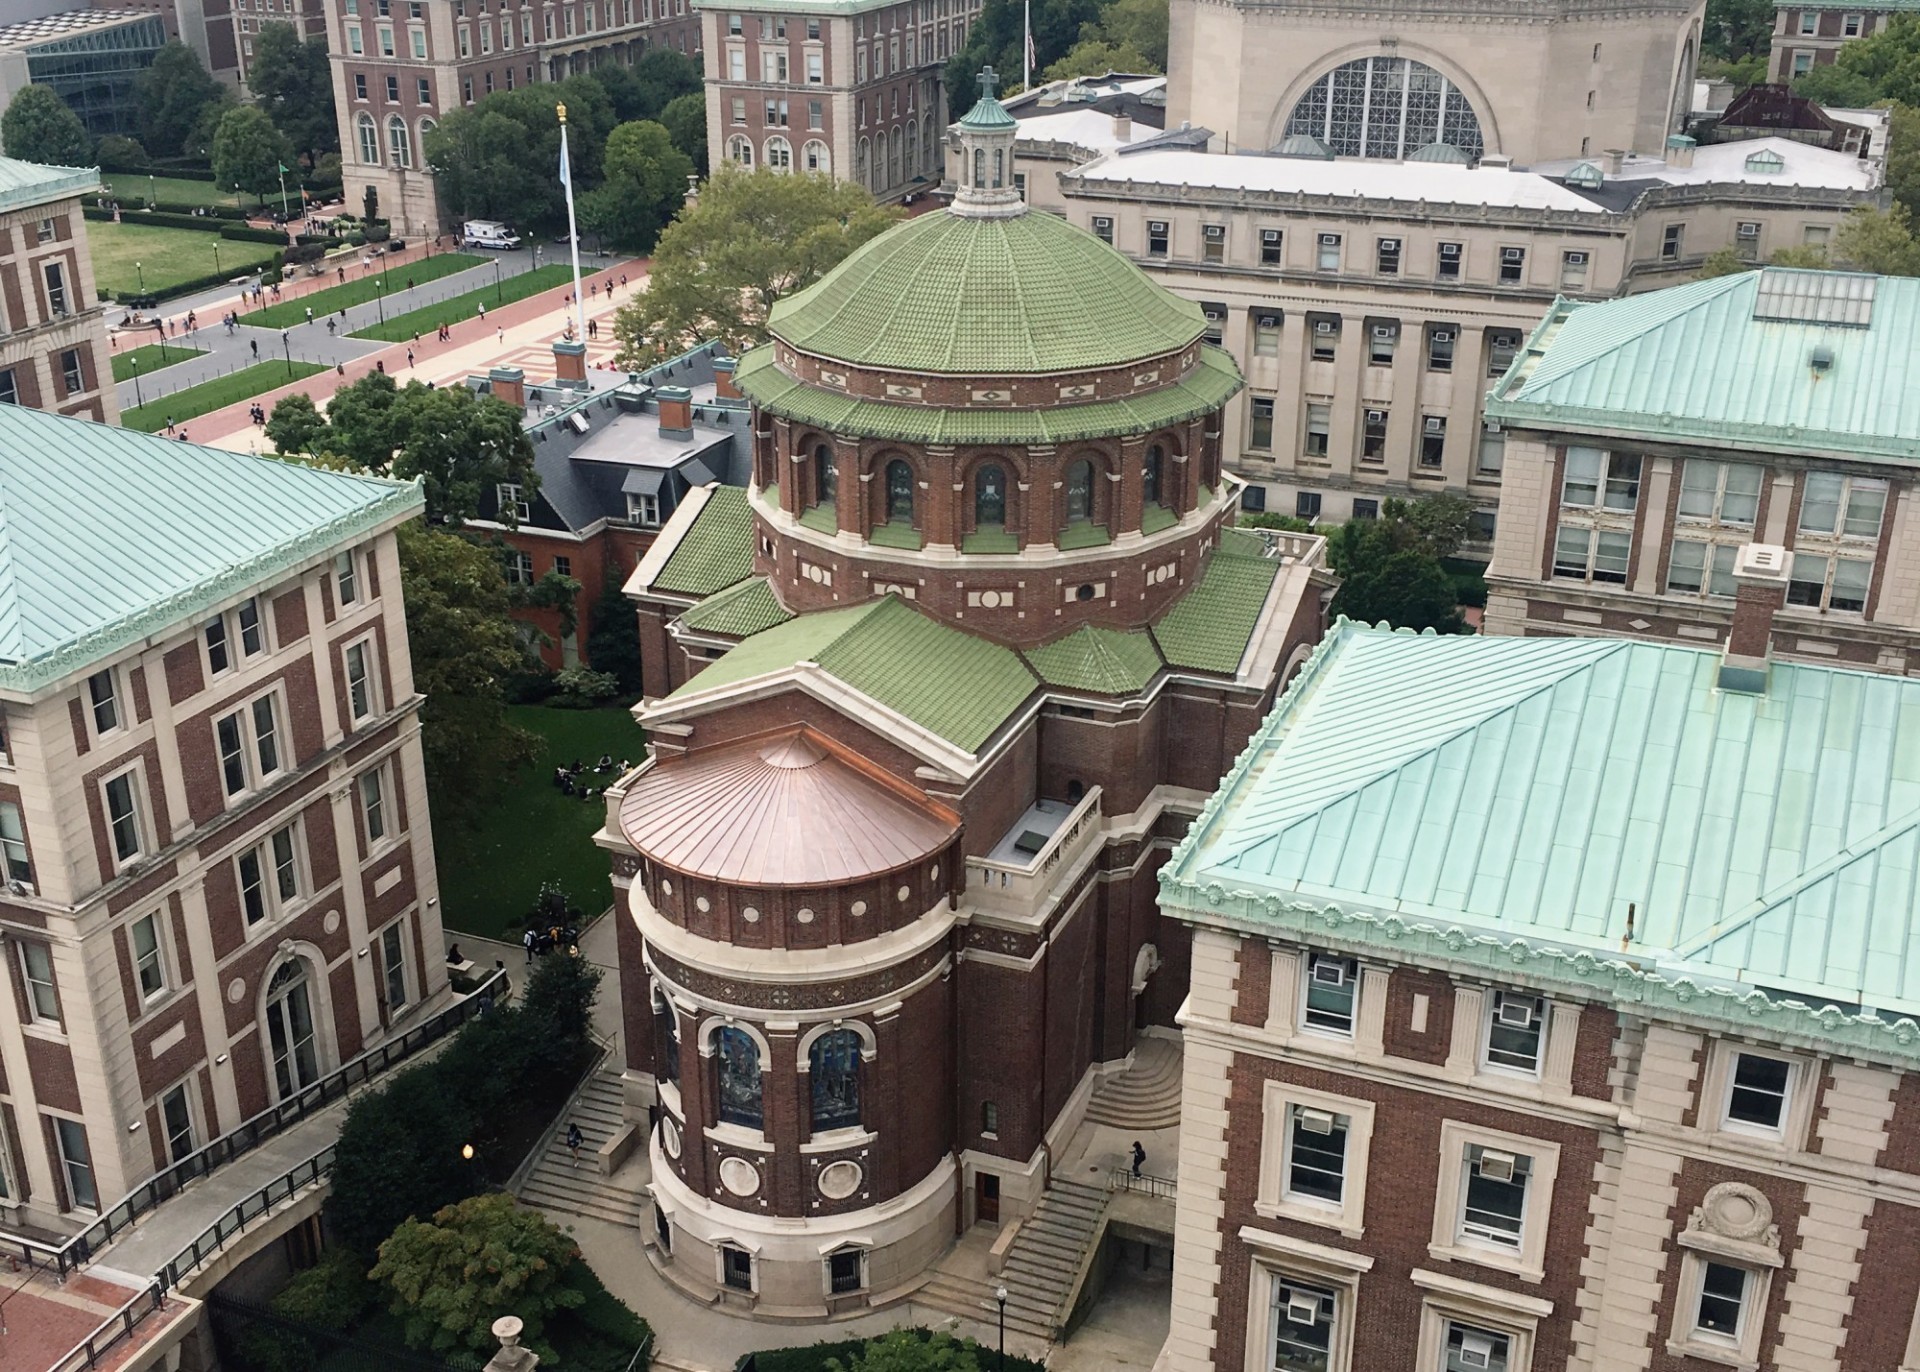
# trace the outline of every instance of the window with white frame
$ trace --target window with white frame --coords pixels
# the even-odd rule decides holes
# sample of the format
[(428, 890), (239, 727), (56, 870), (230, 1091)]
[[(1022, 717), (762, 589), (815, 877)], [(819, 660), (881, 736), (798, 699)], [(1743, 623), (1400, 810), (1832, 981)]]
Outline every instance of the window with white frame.
[(298, 822), (278, 828), (264, 841), (241, 853), (235, 860), (242, 908), (248, 927), (285, 913), (299, 900), (303, 889), (300, 866)]
[(1282, 324), (1282, 315), (1276, 312), (1263, 313), (1255, 312), (1250, 315), (1254, 326), (1254, 356), (1278, 357)]
[(1683, 470), (1677, 513), (1681, 519), (1699, 520), (1751, 529), (1755, 522), (1764, 471), (1759, 465), (1696, 459), (1688, 459)]
[(388, 811), (386, 769), (383, 765), (364, 772), (359, 779), (359, 795), (364, 829), (370, 846), (383, 842), (390, 832), (392, 821)]
[(28, 1011), (32, 1022), (58, 1028), (63, 1024), (49, 945), (35, 941), (21, 941), (16, 945), (19, 950), (19, 961), (26, 993)]
[(57, 1117), (54, 1122), (63, 1175), (71, 1208), (99, 1210), (99, 1196), (85, 1128), (80, 1121)]
[(1354, 1035), (1358, 1003), (1359, 968), (1355, 959), (1320, 953), (1310, 953), (1304, 961), (1304, 993), (1302, 997), (1301, 1027), (1306, 1030), (1348, 1038)]
[(531, 519), (531, 508), (524, 487), (515, 483), (499, 483), (496, 488), (497, 509), (503, 516), (507, 516), (517, 523), (525, 523)]
[(104, 735), (120, 727), (122, 723), (115, 672), (111, 667), (96, 672), (89, 676), (86, 686), (95, 733)]
[(1476, 454), (1475, 476), (1481, 478), (1498, 478), (1503, 471), (1504, 459), (1505, 435), (1499, 425), (1489, 422), (1482, 428)]
[(1461, 275), (1463, 256), (1463, 245), (1458, 242), (1441, 242), (1436, 245), (1436, 278), (1440, 280), (1458, 280)]
[(1739, 546), (1732, 543), (1710, 543), (1677, 538), (1671, 546), (1666, 590), (1671, 594), (1731, 598), (1737, 590), (1733, 572)]
[(1552, 574), (1557, 578), (1587, 580), (1598, 583), (1625, 584), (1630, 561), (1631, 534), (1622, 530), (1597, 530), (1587, 526), (1561, 524), (1556, 533)]
[(1562, 488), (1562, 508), (1601, 509), (1629, 514), (1635, 509), (1640, 486), (1641, 460), (1639, 455), (1607, 452), (1598, 448), (1571, 446), (1567, 448)]
[(1692, 1212), (1686, 1229), (1674, 1237), (1681, 1254), (1667, 1353), (1721, 1364), (1750, 1367), (1760, 1362), (1760, 1338), (1773, 1277), (1784, 1261), (1770, 1200), (1757, 1188), (1744, 1182), (1722, 1182), (1710, 1187)]
[(530, 586), (534, 584), (534, 567), (531, 555), (524, 551), (510, 548), (504, 551), (502, 555), (504, 578), (509, 585), (522, 586)]
[(1551, 1141), (1479, 1127), (1457, 1119), (1442, 1121), (1433, 1229), (1428, 1253), (1438, 1260), (1494, 1267), (1537, 1281), (1544, 1273), (1547, 1234), (1560, 1147)]
[(1501, 1332), (1482, 1328), (1461, 1321), (1448, 1321), (1444, 1349), (1443, 1372), (1509, 1372), (1511, 1365), (1511, 1336)]
[(353, 550), (346, 550), (336, 555), (334, 566), (334, 581), (337, 601), (342, 609), (357, 602), (359, 598), (356, 557)]
[(106, 780), (102, 783), (102, 793), (110, 838), (116, 863), (123, 865), (138, 858), (144, 850), (145, 836), (142, 820), (139, 789), (134, 771), (128, 770)]
[(210, 674), (217, 675), (229, 670), (234, 664), (236, 647), (241, 657), (253, 657), (265, 651), (265, 633), (257, 599), (252, 597), (246, 602), (209, 620), (203, 627), (203, 637)]
[(1342, 240), (1339, 234), (1322, 233), (1317, 236), (1317, 247), (1316, 266), (1319, 271), (1337, 272), (1341, 265), (1341, 250)]
[(1868, 558), (1850, 558), (1828, 553), (1795, 551), (1792, 559), (1786, 600), (1788, 604), (1818, 609), (1857, 613), (1864, 612), (1871, 588), (1874, 563)]
[(1530, 1157), (1472, 1143), (1465, 1153), (1459, 1233), (1462, 1240), (1485, 1243), (1501, 1249), (1519, 1250), (1526, 1222), (1527, 1192), (1531, 1169)]
[(143, 1001), (150, 1001), (167, 990), (167, 979), (158, 913), (151, 913), (135, 920), (129, 927), (129, 936), (137, 982)]
[(191, 1105), (187, 1087), (184, 1083), (174, 1087), (161, 1097), (160, 1108), (166, 1143), (168, 1160), (173, 1163), (181, 1162), (196, 1151), (196, 1138)]
[(34, 877), (30, 853), (25, 839), (22, 813), (17, 803), (0, 801), (0, 877), (9, 883), (16, 882), (31, 889)]
[(1483, 1063), (1489, 1067), (1538, 1076), (1543, 1059), (1547, 1004), (1539, 995), (1500, 989), (1487, 998), (1487, 1017), (1483, 1047)]
[(1368, 1155), (1375, 1113), (1373, 1103), (1275, 1081), (1264, 1085), (1261, 1167), (1255, 1209), (1262, 1217), (1294, 1219), (1358, 1236), (1363, 1224)]
[(1521, 347), (1521, 336), (1517, 331), (1503, 330), (1490, 330), (1486, 333), (1488, 353), (1487, 375), (1491, 379), (1501, 378), (1511, 366)]
[(1272, 1271), (1269, 1275), (1271, 1290), (1270, 1312), (1271, 1356), (1266, 1366), (1273, 1372), (1328, 1372), (1334, 1364), (1335, 1327), (1340, 1305), (1339, 1292)]
[(1813, 472), (1805, 478), (1798, 524), (1799, 534), (1826, 538), (1855, 539), (1878, 542), (1887, 502), (1888, 485), (1882, 480)]
[(397, 920), (381, 932), (381, 956), (387, 1006), (389, 1011), (398, 1011), (408, 1003), (406, 962), (404, 946), (404, 920)]
[(630, 492), (628, 496), (628, 517), (630, 522), (650, 527), (657, 526), (661, 520), (660, 499), (657, 494)]
[(347, 646), (344, 656), (347, 695), (350, 717), (357, 722), (367, 719), (375, 713), (376, 696), (372, 674), (373, 645), (369, 638)]
[(1315, 1107), (1296, 1104), (1289, 1107), (1283, 1187), (1285, 1197), (1338, 1207), (1342, 1204), (1346, 1167), (1346, 1144), (1351, 1117)]
[(1795, 1074), (1793, 1061), (1762, 1053), (1736, 1050), (1732, 1053), (1723, 1112), (1725, 1128), (1779, 1137), (1786, 1127)]
[(275, 695), (269, 693), (256, 698), (245, 706), (216, 719), (214, 727), (225, 793), (229, 799), (257, 789), (282, 771), (283, 761)]

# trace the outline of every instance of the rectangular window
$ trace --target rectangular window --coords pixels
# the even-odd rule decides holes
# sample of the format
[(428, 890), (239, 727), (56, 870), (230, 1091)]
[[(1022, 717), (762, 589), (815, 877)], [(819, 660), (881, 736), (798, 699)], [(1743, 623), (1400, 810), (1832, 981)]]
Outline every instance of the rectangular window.
[(1755, 1053), (1735, 1053), (1725, 1113), (1729, 1122), (1776, 1133), (1783, 1127), (1793, 1067), (1788, 1061)]
[(1319, 317), (1309, 316), (1311, 327), (1311, 339), (1310, 358), (1315, 361), (1335, 361), (1340, 331), (1340, 320), (1336, 317)]
[(1261, 234), (1261, 266), (1280, 267), (1283, 263), (1283, 232), (1278, 229), (1262, 229)]
[(1311, 520), (1319, 518), (1322, 508), (1322, 495), (1317, 492), (1300, 491), (1296, 493), (1296, 518)]
[(1273, 1341), (1272, 1372), (1326, 1372), (1331, 1366), (1336, 1295), (1332, 1290), (1300, 1283), (1276, 1273), (1273, 1277), (1272, 1321)]
[(1384, 410), (1366, 410), (1363, 415), (1361, 461), (1382, 462), (1384, 458), (1389, 418), (1388, 412)]
[(849, 1250), (829, 1255), (829, 1284), (831, 1292), (836, 1295), (859, 1291), (864, 1286), (862, 1254), (857, 1250)]
[(1215, 224), (1203, 225), (1203, 262), (1211, 264), (1223, 264), (1225, 259), (1226, 235), (1226, 226)]
[(1224, 327), (1226, 320), (1226, 311), (1224, 305), (1202, 303), (1203, 315), (1206, 322), (1203, 336), (1205, 341), (1216, 346), (1221, 346), (1224, 341)]
[(388, 1010), (395, 1011), (402, 1009), (407, 1002), (406, 968), (402, 922), (397, 921), (382, 931), (381, 952)]
[(1565, 251), (1562, 260), (1561, 287), (1565, 290), (1575, 290), (1584, 288), (1588, 279), (1589, 254), (1585, 251)]
[(1295, 1104), (1288, 1107), (1289, 1127), (1283, 1171), (1285, 1196), (1340, 1206), (1344, 1196), (1346, 1147), (1350, 1118), (1326, 1110)]
[(1631, 538), (1626, 532), (1598, 531), (1586, 527), (1562, 525), (1556, 534), (1553, 573), (1554, 577), (1618, 584), (1624, 584), (1630, 556)]
[(1862, 34), (1864, 25), (1864, 16), (1860, 14), (1846, 14), (1843, 18), (1843, 37), (1857, 37)]
[(1537, 1075), (1541, 1064), (1546, 1011), (1545, 1001), (1539, 996), (1509, 991), (1496, 991), (1490, 998), (1484, 1052), (1485, 1062), (1491, 1066)]
[(762, 81), (771, 84), (783, 84), (787, 81), (788, 67), (788, 54), (784, 51), (763, 51), (761, 55), (762, 59)]
[(1148, 220), (1147, 225), (1147, 252), (1149, 256), (1165, 257), (1169, 254), (1170, 240), (1170, 225), (1168, 221)]
[(69, 1198), (73, 1207), (94, 1210), (99, 1210), (98, 1194), (84, 1127), (77, 1121), (61, 1118), (55, 1121), (58, 1145)]
[(125, 863), (139, 856), (142, 850), (142, 834), (133, 774), (126, 772), (106, 781), (103, 787), (110, 833), (117, 862)]
[(722, 1245), (724, 1285), (732, 1289), (751, 1291), (753, 1259), (751, 1254), (744, 1250), (730, 1245)]
[(274, 832), (267, 841), (240, 855), (237, 862), (243, 911), (250, 926), (266, 918), (283, 913), (301, 894), (295, 825), (290, 824)]
[(86, 389), (85, 378), (81, 352), (77, 349), (66, 349), (61, 354), (62, 378), (66, 395), (71, 396)]
[(1614, 453), (1591, 447), (1569, 446), (1566, 450), (1565, 474), (1563, 482), (1562, 506), (1573, 508), (1603, 508), (1610, 511), (1631, 512), (1636, 507), (1642, 461), (1638, 455)]
[(1114, 239), (1114, 219), (1109, 216), (1094, 216), (1091, 221), (1092, 231), (1095, 237), (1104, 243), (1112, 246)]
[[(366, 74), (357, 72), (354, 76), (355, 98), (363, 102), (368, 99), (368, 84)], [(469, 81), (469, 100), (471, 99)]]
[[(808, 104), (808, 129), (817, 131), (824, 129), (823, 102), (818, 99), (809, 99)], [(816, 169), (810, 162), (808, 170)]]
[(367, 719), (373, 712), (373, 697), (370, 668), (370, 646), (366, 641), (349, 645), (345, 654), (346, 676), (350, 714), (354, 721)]
[(204, 630), (204, 636), (210, 673), (216, 675), (227, 671), (231, 666), (231, 656), (228, 644), (225, 617), (216, 617), (207, 623)]
[(16, 373), (12, 367), (0, 371), (0, 403), (15, 405), (19, 403), (19, 397)]
[[(417, 60), (425, 60), (427, 52), (426, 36), (424, 30), (415, 29), (410, 32), (410, 39), (413, 57)], [(505, 32), (510, 36), (510, 29)]]
[(1660, 257), (1664, 261), (1677, 261), (1682, 254), (1685, 225), (1681, 224), (1670, 224), (1664, 227)]
[(1395, 358), (1399, 328), (1398, 323), (1374, 323), (1368, 328), (1369, 344), (1368, 363), (1373, 366), (1391, 366)]
[(50, 312), (53, 316), (64, 317), (70, 313), (63, 265), (57, 261), (45, 264), (44, 275)]
[(334, 569), (336, 596), (342, 608), (357, 603), (357, 572), (354, 552), (349, 550), (336, 555)]
[(166, 979), (160, 943), (157, 915), (149, 914), (133, 922), (129, 929), (137, 979), (142, 1000), (150, 1000), (166, 991)]
[(554, 559), (552, 571), (556, 574), (563, 577), (571, 577), (571, 562), (569, 557), (556, 555)]
[(1355, 960), (1313, 952), (1306, 960), (1306, 993), (1303, 1000), (1302, 1027), (1347, 1038), (1353, 1037), (1357, 1005), (1358, 968)]
[(1803, 36), (1812, 36), (1817, 34), (1817, 11), (1801, 11), (1798, 17), (1798, 33)]
[(57, 236), (57, 230), (56, 221), (52, 218), (43, 218), (38, 221), (37, 228), (37, 241), (43, 244), (54, 240)]
[(732, 124), (743, 125), (747, 122), (746, 107), (746, 100), (742, 97), (732, 97), (731, 102)]
[(504, 575), (508, 585), (531, 586), (534, 580), (532, 557), (523, 551), (508, 549), (504, 555)]
[(628, 521), (648, 527), (657, 527), (660, 522), (660, 512), (659, 497), (654, 494), (628, 493)]
[(1354, 498), (1352, 502), (1352, 518), (1356, 520), (1369, 521), (1377, 519), (1379, 511), (1379, 501), (1375, 499)]
[(370, 843), (377, 843), (387, 835), (387, 821), (384, 791), (384, 775), (382, 769), (376, 768), (363, 774), (360, 779), (361, 806), (366, 833)]
[(1248, 444), (1249, 448), (1262, 451), (1271, 449), (1273, 440), (1274, 400), (1270, 397), (1254, 397), (1251, 402), (1251, 423)]
[(1306, 407), (1304, 452), (1307, 457), (1325, 459), (1330, 453), (1330, 405), (1309, 403)]
[[(388, 26), (379, 26), (378, 35), (381, 55), (392, 58), (395, 54), (392, 28)], [(461, 35), (462, 41), (461, 48), (463, 56), (467, 55), (466, 30), (462, 28)]]
[(1457, 242), (1439, 242), (1437, 246), (1436, 269), (1436, 279), (1441, 280), (1458, 280), (1461, 275), (1464, 253), (1462, 244)]
[(1447, 1321), (1443, 1372), (1509, 1372), (1510, 1338), (1504, 1334), (1479, 1328), (1455, 1321)]
[(110, 668), (93, 673), (88, 679), (88, 689), (92, 715), (96, 732), (104, 735), (119, 727), (120, 723), (114, 671)]
[[(527, 523), (531, 517), (531, 507), (523, 487), (513, 483), (501, 483), (496, 488), (497, 509), (503, 514), (510, 514), (516, 523)], [(773, 122), (772, 118), (773, 102), (768, 101), (769, 123)]]
[(808, 84), (824, 84), (823, 54), (816, 51), (806, 53), (805, 57), (806, 69), (806, 79)]
[(229, 797), (256, 788), (280, 770), (277, 718), (274, 696), (266, 695), (256, 699), (246, 708), (219, 718), (215, 726), (224, 786)]
[(1887, 483), (1881, 480), (1841, 476), (1830, 473), (1813, 472), (1806, 476), (1798, 527), (1801, 533), (1877, 540), (1880, 534), (1887, 498)]
[(1427, 370), (1442, 373), (1451, 373), (1455, 350), (1456, 330), (1451, 327), (1429, 329), (1427, 341)]
[(179, 1164), (196, 1150), (195, 1134), (186, 1085), (182, 1084), (174, 1087), (161, 1098), (161, 1111), (167, 1146), (167, 1155), (170, 1162)]
[(1467, 1148), (1459, 1236), (1507, 1249), (1519, 1249), (1522, 1243), (1531, 1158), (1475, 1144)]
[(43, 943), (26, 941), (20, 943), (20, 964), (25, 984), (31, 1017), (34, 1022), (60, 1026), (61, 1017), (49, 946)]
[(1323, 233), (1318, 236), (1316, 265), (1319, 271), (1338, 272), (1341, 264), (1341, 235)]
[(1681, 517), (1750, 528), (1756, 520), (1763, 469), (1753, 464), (1720, 462), (1689, 458), (1684, 467), (1677, 511)]
[(1786, 600), (1788, 604), (1813, 608), (1859, 612), (1864, 610), (1872, 576), (1872, 563), (1866, 560), (1834, 557), (1821, 553), (1796, 552), (1792, 563)]
[(33, 881), (33, 871), (25, 838), (21, 812), (16, 802), (0, 802), (0, 870), (0, 876), (10, 883), (16, 882), (30, 888)]
[(1418, 464), (1422, 469), (1439, 470), (1443, 464), (1447, 422), (1445, 416), (1423, 416)]
[(1500, 252), (1499, 280), (1501, 284), (1523, 284), (1524, 272), (1526, 249), (1519, 247), (1503, 247)]
[(1278, 314), (1263, 314), (1257, 313), (1252, 316), (1254, 327), (1254, 356), (1277, 357), (1279, 352), (1280, 333), (1282, 324), (1282, 316)]
[(1384, 275), (1398, 275), (1400, 270), (1401, 250), (1401, 240), (1397, 238), (1379, 238), (1376, 245), (1376, 268), (1378, 273)]
[[(350, 25), (346, 27), (350, 55), (363, 55), (364, 49), (362, 31), (358, 25)], [(363, 83), (365, 78), (360, 78)]]
[(237, 607), (235, 614), (243, 655), (249, 657), (257, 655), (265, 650), (264, 633), (257, 599), (250, 599)]
[(1512, 364), (1521, 346), (1521, 337), (1517, 332), (1500, 330), (1488, 331), (1488, 377), (1494, 379), (1502, 378)]
[(1676, 539), (1671, 546), (1667, 587), (1669, 593), (1732, 598), (1737, 590), (1732, 571), (1738, 549), (1732, 544), (1709, 544), (1691, 540)]
[[(399, 80), (397, 76), (390, 75), (385, 78), (386, 103), (397, 104), (400, 99), (400, 91)], [(491, 72), (488, 76), (489, 86), (491, 83)]]

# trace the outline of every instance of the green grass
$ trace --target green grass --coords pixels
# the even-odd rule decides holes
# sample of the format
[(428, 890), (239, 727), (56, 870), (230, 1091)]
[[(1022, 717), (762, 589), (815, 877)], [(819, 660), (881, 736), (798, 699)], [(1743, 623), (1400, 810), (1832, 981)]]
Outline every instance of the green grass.
[(223, 190), (213, 182), (156, 176), (150, 180), (146, 174), (126, 173), (113, 173), (102, 176), (103, 186), (108, 196), (122, 202), (123, 208), (137, 204), (143, 204), (151, 197), (167, 203), (203, 205), (235, 205), (240, 203), (233, 193)]
[(180, 390), (142, 406), (124, 410), (121, 416), (122, 427), (151, 433), (161, 431), (170, 419), (177, 425), (297, 380), (328, 370), (324, 365), (294, 361), (290, 377), (285, 360), (259, 363), (236, 372)]
[(486, 259), (470, 255), (444, 254), (395, 268), (389, 275), (383, 292), (380, 286), (381, 272), (361, 278), (357, 259), (348, 266), (350, 280), (289, 302), (266, 306), (246, 314), (242, 322), (260, 327), (283, 328), (306, 321), (308, 308), (317, 320), (345, 308), (371, 301), (379, 294), (402, 290), (409, 278), (417, 285), (486, 263)]
[(137, 361), (138, 374), (144, 377), (192, 358), (203, 356), (206, 350), (197, 349), (174, 343), (163, 345), (155, 343), (142, 345), (112, 357), (112, 374), (115, 382), (127, 381), (135, 375)]
[(492, 310), (497, 304), (513, 302), (571, 281), (570, 267), (558, 264), (552, 264), (505, 279), (499, 292), (491, 285), (434, 305), (389, 318), (384, 325), (374, 325), (357, 330), (353, 336), (392, 342), (408, 340), (417, 334), (434, 333), (442, 323), (450, 324), (476, 317), (481, 304)]
[[(515, 706), (508, 709), (509, 722), (539, 734), (544, 744), (533, 765), (497, 792), (473, 828), (444, 827), (435, 834), (444, 923), (449, 929), (517, 943), (520, 931), (512, 925), (530, 911), (543, 881), (557, 880), (576, 904), (591, 917), (600, 914), (613, 900), (608, 857), (591, 839), (604, 820), (604, 804), (562, 794), (552, 783), (553, 769), (580, 760), (590, 769), (602, 754), (638, 763), (642, 756), (643, 734), (625, 709), (564, 710), (543, 706)], [(600, 790), (612, 774), (587, 773), (588, 784)]]
[[(117, 224), (92, 221), (87, 226), (97, 292), (104, 297), (108, 292), (162, 294), (178, 283), (218, 273), (231, 279), (269, 263), (276, 251), (273, 245), (219, 238), (218, 233), (124, 222)], [(208, 220), (216, 229), (220, 221)]]

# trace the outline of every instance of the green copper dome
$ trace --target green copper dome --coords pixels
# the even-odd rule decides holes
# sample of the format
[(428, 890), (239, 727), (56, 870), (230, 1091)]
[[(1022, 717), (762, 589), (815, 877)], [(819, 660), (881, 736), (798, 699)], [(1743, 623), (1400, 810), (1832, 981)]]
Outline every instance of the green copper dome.
[(1200, 306), (1172, 295), (1111, 247), (1054, 215), (1031, 211), (1008, 218), (964, 218), (944, 211), (921, 215), (866, 243), (820, 282), (773, 307), (771, 332), (803, 352), (860, 366), (896, 371), (988, 376), (1079, 371), (1149, 358), (1178, 350), (1201, 336), (1205, 325)]

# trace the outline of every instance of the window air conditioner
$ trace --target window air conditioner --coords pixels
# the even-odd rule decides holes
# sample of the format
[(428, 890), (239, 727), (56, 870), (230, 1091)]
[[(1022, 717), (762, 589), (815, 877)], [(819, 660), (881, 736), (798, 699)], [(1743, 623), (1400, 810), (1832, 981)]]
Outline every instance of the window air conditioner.
[(1751, 239), (1759, 238), (1761, 225), (1753, 222), (1742, 222), (1737, 225), (1736, 231), (1737, 237)]
[(1503, 248), (1502, 253), (1502, 261), (1508, 263), (1519, 263), (1523, 261), (1525, 250), (1520, 248)]
[(1505, 1182), (1514, 1180), (1517, 1160), (1513, 1154), (1492, 1150), (1483, 1150), (1480, 1157), (1478, 1168), (1479, 1175), (1484, 1179)]
[(1336, 334), (1338, 325), (1331, 321), (1316, 321), (1314, 326), (1315, 334), (1324, 336)]
[(1452, 330), (1439, 329), (1432, 332), (1432, 339), (1436, 342), (1450, 342), (1454, 341), (1455, 335)]
[(567, 416), (566, 422), (579, 436), (588, 433), (589, 423), (586, 417), (577, 411)]
[(1382, 252), (1397, 253), (1400, 247), (1400, 239), (1381, 239), (1377, 245)]
[(1492, 1340), (1485, 1335), (1470, 1333), (1465, 1333), (1462, 1338), (1459, 1360), (1463, 1367), (1478, 1369), (1487, 1369), (1490, 1365), (1492, 1349)]
[(1528, 1028), (1534, 1023), (1535, 1005), (1531, 1001), (1514, 998), (1502, 998), (1497, 1008), (1497, 1018), (1502, 1025), (1517, 1028)]
[(1319, 243), (1323, 246), (1332, 246), (1337, 247), (1341, 240), (1339, 234), (1332, 234), (1324, 233), (1319, 235)]
[(1310, 1326), (1318, 1322), (1321, 1309), (1321, 1303), (1318, 1297), (1296, 1292), (1288, 1291), (1286, 1298), (1285, 1308), (1288, 1321), (1297, 1325)]
[[(1347, 965), (1343, 960), (1328, 958), (1317, 958), (1312, 965), (1312, 980), (1323, 985), (1340, 986), (1347, 983)], [(1369, 411), (1369, 420), (1382, 414), (1378, 411)]]
[(1429, 417), (1424, 422), (1424, 431), (1429, 434), (1444, 434), (1445, 426), (1444, 419), (1437, 417)]
[(1278, 314), (1263, 314), (1256, 317), (1256, 327), (1260, 329), (1277, 329), (1282, 327), (1282, 316)]
[(1440, 243), (1439, 248), (1439, 256), (1443, 258), (1456, 258), (1460, 256), (1461, 250), (1461, 245), (1457, 243)]
[(1375, 339), (1388, 340), (1396, 338), (1398, 331), (1397, 326), (1391, 325), (1375, 325), (1372, 332)]
[(1207, 225), (1203, 227), (1206, 239), (1216, 241), (1224, 238), (1225, 230), (1224, 226), (1216, 225)]
[(1281, 231), (1277, 230), (1262, 230), (1262, 242), (1265, 244), (1277, 244), (1281, 242)]
[(1336, 1125), (1336, 1116), (1329, 1111), (1301, 1106), (1298, 1111), (1297, 1118), (1301, 1128), (1306, 1132), (1322, 1136), (1330, 1135)]
[(1588, 263), (1588, 253), (1580, 251), (1566, 252), (1565, 259), (1566, 265), (1585, 267)]
[(1381, 410), (1369, 410), (1365, 412), (1367, 424), (1384, 424), (1386, 420), (1386, 412)]
[(1114, 221), (1109, 217), (1095, 216), (1092, 222), (1097, 230), (1110, 230)]

